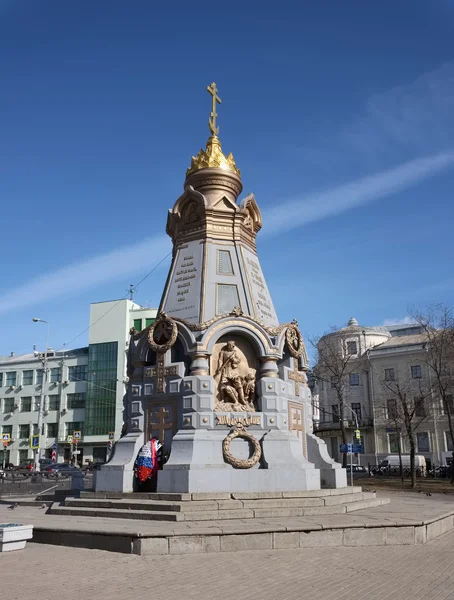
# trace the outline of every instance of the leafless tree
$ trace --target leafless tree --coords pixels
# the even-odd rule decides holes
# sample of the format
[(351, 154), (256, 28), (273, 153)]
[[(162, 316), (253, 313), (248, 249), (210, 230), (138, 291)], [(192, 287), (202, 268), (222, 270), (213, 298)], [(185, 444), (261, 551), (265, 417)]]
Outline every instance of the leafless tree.
[[(319, 338), (308, 339), (316, 352), (316, 364), (313, 370), (314, 374), (318, 380), (323, 381), (335, 391), (338, 408), (338, 414), (332, 416), (339, 418), (342, 443), (346, 444), (352, 442), (348, 438), (345, 423), (345, 408), (347, 396), (348, 385), (348, 381), (350, 374), (358, 372), (359, 364), (362, 360), (359, 355), (349, 352), (346, 340), (340, 333), (338, 329), (333, 327), (329, 333)], [(342, 464), (344, 468), (347, 466), (347, 453), (343, 454)]]
[(424, 311), (412, 311), (411, 316), (423, 329), (427, 337), (426, 354), (426, 360), (435, 393), (441, 401), (444, 413), (447, 417), (449, 430), (453, 451), (453, 469), (451, 469), (451, 482), (454, 482), (454, 406), (453, 402), (454, 380), (454, 317), (452, 308), (444, 304), (429, 305)]
[(382, 381), (383, 394), (381, 406), (385, 423), (391, 425), (398, 437), (401, 474), (402, 472), (402, 461), (401, 436), (407, 437), (410, 448), (411, 487), (416, 487), (416, 467), (415, 463), (416, 447), (416, 433), (423, 422), (430, 417), (433, 411), (432, 390), (430, 385), (423, 379), (414, 380), (403, 377), (402, 373), (398, 373), (395, 379)]

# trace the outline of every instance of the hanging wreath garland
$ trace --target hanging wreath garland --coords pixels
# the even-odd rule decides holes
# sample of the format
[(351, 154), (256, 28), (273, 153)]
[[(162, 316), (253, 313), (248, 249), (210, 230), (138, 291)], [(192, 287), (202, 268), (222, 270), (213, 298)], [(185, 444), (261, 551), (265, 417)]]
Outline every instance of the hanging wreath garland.
[(150, 441), (143, 445), (137, 457), (135, 464), (135, 477), (142, 483), (151, 478), (155, 475), (158, 469), (158, 459), (157, 454), (162, 445), (153, 437)]
[[(246, 469), (251, 468), (257, 464), (260, 460), (262, 455), (261, 447), (257, 439), (245, 430), (244, 426), (238, 423), (231, 431), (229, 435), (223, 440), (223, 450), (224, 460), (229, 464), (238, 469)], [(230, 446), (233, 439), (242, 438), (248, 441), (252, 444), (254, 450), (252, 456), (248, 459), (238, 459), (233, 456), (230, 451)]]

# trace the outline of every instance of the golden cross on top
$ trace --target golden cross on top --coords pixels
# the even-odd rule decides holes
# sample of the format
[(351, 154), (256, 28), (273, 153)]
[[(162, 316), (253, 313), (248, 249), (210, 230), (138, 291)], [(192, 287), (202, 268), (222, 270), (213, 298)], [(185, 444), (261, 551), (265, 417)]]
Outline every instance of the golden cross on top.
[(212, 117), (208, 119), (209, 128), (213, 136), (219, 134), (219, 127), (216, 127), (216, 121), (217, 117), (216, 108), (216, 103), (221, 104), (222, 101), (218, 95), (218, 91), (215, 83), (214, 82), (209, 86), (207, 86), (207, 90), (212, 97), (212, 110), (210, 116)]

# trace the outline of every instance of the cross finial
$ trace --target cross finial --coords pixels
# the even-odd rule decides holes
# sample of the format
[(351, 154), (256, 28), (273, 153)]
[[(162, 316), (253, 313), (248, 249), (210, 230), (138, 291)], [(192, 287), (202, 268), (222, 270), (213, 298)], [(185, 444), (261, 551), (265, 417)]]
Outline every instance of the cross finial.
[(218, 95), (218, 90), (214, 81), (211, 85), (207, 86), (207, 90), (212, 97), (212, 110), (210, 114), (210, 118), (208, 120), (209, 128), (213, 136), (219, 134), (219, 127), (216, 127), (217, 114), (216, 111), (216, 103), (221, 104), (222, 101)]

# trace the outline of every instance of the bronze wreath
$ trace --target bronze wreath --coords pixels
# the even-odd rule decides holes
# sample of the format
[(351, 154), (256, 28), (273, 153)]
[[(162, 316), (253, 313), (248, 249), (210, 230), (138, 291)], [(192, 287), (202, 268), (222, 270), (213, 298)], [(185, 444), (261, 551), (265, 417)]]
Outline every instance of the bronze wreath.
[[(223, 441), (223, 450), (224, 460), (229, 464), (236, 468), (243, 469), (247, 469), (256, 465), (259, 461), (262, 454), (261, 447), (257, 439), (245, 430), (244, 426), (240, 424), (237, 424), (227, 437)], [(249, 459), (236, 459), (230, 452), (230, 445), (232, 440), (239, 437), (245, 439), (251, 442), (254, 448), (254, 451), (252, 455)]]
[[(169, 317), (165, 313), (161, 313), (156, 321), (153, 323), (148, 332), (148, 344), (152, 350), (158, 353), (165, 353), (173, 346), (177, 338), (178, 333), (178, 329), (175, 321)], [(168, 333), (169, 336), (167, 340), (164, 344), (159, 344), (155, 342), (154, 335), (155, 331), (158, 326), (162, 327), (163, 324), (167, 325)]]
[(286, 338), (287, 346), (292, 357), (298, 358), (304, 354), (305, 348), (303, 338), (301, 333), (296, 325), (291, 324), (287, 328), (285, 334)]

